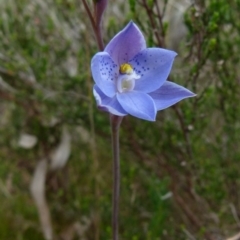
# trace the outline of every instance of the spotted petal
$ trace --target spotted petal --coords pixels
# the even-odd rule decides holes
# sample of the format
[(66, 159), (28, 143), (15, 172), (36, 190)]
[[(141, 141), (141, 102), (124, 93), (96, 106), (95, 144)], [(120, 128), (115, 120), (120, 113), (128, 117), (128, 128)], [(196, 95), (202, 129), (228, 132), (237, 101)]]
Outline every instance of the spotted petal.
[(117, 95), (117, 99), (125, 111), (133, 116), (146, 120), (153, 121), (155, 121), (156, 115), (156, 108), (153, 100), (148, 94), (135, 91), (130, 91), (128, 92), (122, 93), (118, 93)]
[(101, 110), (109, 112), (115, 115), (122, 116), (128, 115), (127, 114), (127, 113), (122, 107), (117, 100), (115, 95), (113, 98), (111, 98), (107, 97), (100, 89), (97, 85), (94, 85), (93, 89), (93, 93), (96, 100), (98, 106)]
[(157, 110), (162, 110), (169, 107), (182, 100), (183, 99), (196, 96), (196, 95), (187, 89), (179, 85), (172, 82), (166, 81), (159, 89), (149, 94), (153, 99), (155, 103)]
[(147, 93), (152, 92), (156, 90), (163, 85), (167, 78), (171, 70), (174, 58), (177, 54), (173, 51), (168, 50), (159, 48), (147, 48), (135, 56), (129, 63), (133, 66), (136, 73), (141, 76), (136, 82), (134, 90), (143, 92)]
[(118, 68), (111, 58), (108, 53), (104, 52), (101, 52), (96, 54), (93, 58), (91, 62), (91, 66), (92, 74), (94, 80), (97, 85), (105, 95), (109, 97), (113, 97), (115, 95), (116, 89), (114, 82), (117, 77), (118, 72)]
[(131, 21), (128, 25), (113, 38), (106, 47), (104, 51), (108, 52), (109, 54), (116, 64), (120, 65), (124, 63), (126, 63), (142, 50), (146, 48), (146, 43), (143, 35), (137, 26), (132, 22)]

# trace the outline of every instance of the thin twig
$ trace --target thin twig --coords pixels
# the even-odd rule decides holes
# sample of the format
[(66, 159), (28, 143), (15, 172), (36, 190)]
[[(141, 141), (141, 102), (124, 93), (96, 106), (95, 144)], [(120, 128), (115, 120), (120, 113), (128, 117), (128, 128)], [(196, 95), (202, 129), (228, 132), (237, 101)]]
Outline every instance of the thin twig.
[(104, 47), (100, 26), (100, 24), (96, 24), (96, 23), (92, 14), (86, 1), (84, 0), (83, 1), (83, 3), (87, 13), (91, 22), (91, 24), (93, 28), (97, 42), (99, 50), (102, 51), (103, 51)]
[(166, 46), (165, 45), (164, 39), (165, 35), (163, 23), (162, 18), (163, 20), (163, 14), (161, 14), (160, 9), (158, 2), (157, 0), (155, 3), (157, 11), (157, 17), (159, 21), (160, 29), (161, 27), (162, 41), (162, 47)]
[(190, 142), (189, 138), (188, 131), (185, 125), (184, 119), (178, 107), (177, 106), (173, 106), (173, 108), (178, 118), (185, 140), (186, 144), (186, 150), (188, 154), (189, 159), (193, 160), (192, 159), (192, 151)]
[(148, 16), (152, 27), (153, 29), (153, 31), (156, 37), (158, 44), (159, 47), (163, 47), (164, 44), (163, 43), (160, 36), (159, 35), (158, 31), (157, 30), (157, 26), (156, 26), (154, 18), (153, 19), (154, 14), (152, 10), (152, 9), (149, 8), (147, 4), (146, 0), (142, 0), (142, 5), (146, 10)]
[(96, 27), (95, 23), (94, 18), (92, 14), (86, 1), (84, 0), (82, 0), (83, 4), (84, 4), (85, 10), (86, 10), (90, 20), (93, 28), (94, 30), (94, 32)]

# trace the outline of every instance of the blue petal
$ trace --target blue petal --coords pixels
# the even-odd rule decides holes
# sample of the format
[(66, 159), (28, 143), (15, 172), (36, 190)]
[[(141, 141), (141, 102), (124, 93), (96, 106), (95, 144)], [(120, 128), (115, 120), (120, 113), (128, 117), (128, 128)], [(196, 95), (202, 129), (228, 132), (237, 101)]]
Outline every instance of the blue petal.
[(141, 91), (147, 93), (154, 91), (161, 87), (166, 80), (171, 70), (174, 58), (177, 54), (174, 52), (169, 50), (158, 48), (147, 48), (134, 57), (129, 63), (133, 66), (136, 73), (142, 77), (137, 80), (135, 86), (134, 90)]
[(149, 94), (153, 99), (155, 103), (157, 110), (161, 110), (169, 107), (182, 100), (183, 99), (196, 96), (196, 95), (187, 89), (179, 85), (172, 82), (166, 81), (159, 89)]
[(106, 111), (118, 116), (123, 116), (127, 115), (127, 113), (121, 106), (117, 100), (115, 95), (113, 98), (111, 98), (107, 97), (100, 89), (97, 85), (94, 85), (93, 89), (93, 93), (96, 100), (98, 106), (101, 110)]
[(130, 114), (138, 118), (145, 119), (143, 120), (155, 121), (156, 115), (156, 108), (153, 100), (148, 94), (140, 92), (134, 91), (128, 91), (130, 92), (121, 93), (117, 93), (117, 99), (125, 111)]
[(137, 26), (131, 21), (128, 25), (113, 38), (106, 47), (104, 51), (108, 52), (109, 54), (116, 64), (120, 65), (124, 63), (126, 63), (142, 50), (146, 48), (146, 43), (143, 35)]
[(95, 82), (104, 94), (108, 96), (108, 97), (112, 97), (116, 94), (116, 89), (114, 81), (116, 81), (118, 74), (118, 67), (113, 61), (107, 52), (101, 52), (96, 54), (93, 58), (91, 62), (91, 69), (93, 78)]

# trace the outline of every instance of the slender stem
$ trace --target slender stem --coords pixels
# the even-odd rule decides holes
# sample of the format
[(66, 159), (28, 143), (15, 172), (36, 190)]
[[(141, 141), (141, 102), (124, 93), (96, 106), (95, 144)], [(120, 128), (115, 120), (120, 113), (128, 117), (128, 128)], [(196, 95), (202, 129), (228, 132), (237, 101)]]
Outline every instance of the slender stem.
[(159, 47), (163, 47), (163, 43), (160, 35), (159, 34), (158, 30), (157, 32), (158, 27), (156, 26), (154, 17), (154, 13), (152, 9), (152, 8), (149, 7), (146, 0), (142, 0), (142, 4), (146, 10), (148, 16), (152, 27), (153, 29), (153, 31), (157, 40), (158, 44)]
[(84, 0), (83, 1), (83, 3), (86, 11), (88, 15), (91, 22), (91, 24), (93, 28), (97, 42), (99, 50), (102, 51), (103, 51), (104, 47), (101, 31), (100, 23), (96, 23), (92, 14), (86, 1)]
[(91, 24), (95, 32), (95, 23), (94, 18), (92, 14), (86, 1), (84, 0), (82, 0), (83, 3), (86, 11), (88, 15), (91, 22)]
[(112, 217), (112, 232), (113, 240), (118, 240), (118, 219), (119, 205), (120, 185), (120, 170), (119, 149), (119, 128), (123, 117), (116, 116), (111, 114), (110, 117), (111, 122), (112, 140), (113, 163), (113, 187), (112, 206), (113, 210)]

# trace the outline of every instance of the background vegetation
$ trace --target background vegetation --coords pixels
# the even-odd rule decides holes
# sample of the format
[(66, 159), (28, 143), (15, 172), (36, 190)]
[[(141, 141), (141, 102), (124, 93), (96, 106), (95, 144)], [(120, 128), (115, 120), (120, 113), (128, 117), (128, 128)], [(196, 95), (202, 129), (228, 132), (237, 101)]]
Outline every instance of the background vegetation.
[[(158, 117), (155, 123), (146, 122), (129, 116), (124, 119), (121, 130), (121, 172), (120, 234), (122, 239), (141, 240), (166, 239), (170, 240), (199, 239), (215, 240), (225, 239), (240, 232), (240, 146), (240, 70), (239, 66), (240, 38), (240, 0), (165, 1), (149, 0), (110, 1), (104, 19), (104, 38), (105, 44), (132, 19), (138, 24), (145, 36), (149, 46), (156, 46), (174, 49), (179, 54), (175, 62), (170, 79), (190, 89), (198, 95), (194, 98), (185, 100), (174, 106), (158, 113)], [(97, 52), (97, 46), (88, 17), (80, 0), (24, 0), (20, 1), (8, 0), (0, 0), (0, 181), (0, 239), (34, 240), (51, 239), (51, 231), (44, 224), (48, 223), (52, 228), (54, 239), (70, 240), (75, 239), (111, 239), (111, 187), (112, 183), (109, 120), (107, 114), (97, 110), (92, 94), (92, 82), (89, 64), (93, 55)], [(51, 222), (47, 216), (51, 213)], [(33, 190), (38, 186), (39, 191)], [(93, 2), (89, 1), (90, 8)], [(39, 215), (43, 224), (40, 224)]]

